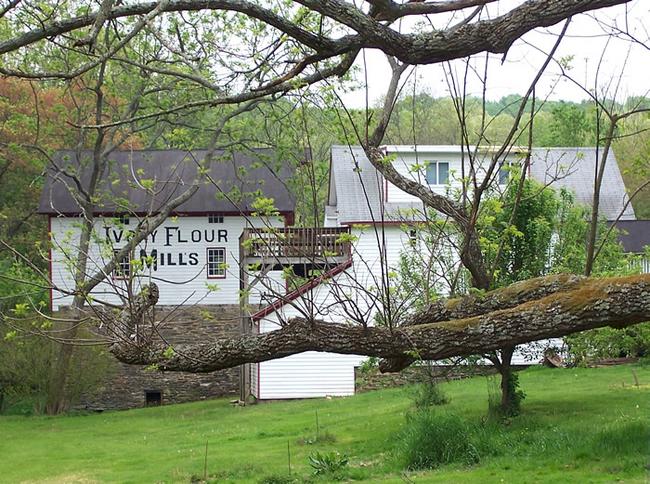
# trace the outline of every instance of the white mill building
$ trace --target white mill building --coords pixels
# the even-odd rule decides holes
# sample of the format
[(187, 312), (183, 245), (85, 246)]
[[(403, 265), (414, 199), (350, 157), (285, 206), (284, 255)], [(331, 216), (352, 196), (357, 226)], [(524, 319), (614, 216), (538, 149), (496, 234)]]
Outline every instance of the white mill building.
[[(93, 292), (93, 298), (119, 304), (130, 280), (136, 287), (153, 279), (160, 287), (160, 306), (191, 308), (192, 317), (180, 317), (169, 331), (180, 340), (234, 335), (243, 332), (268, 332), (292, 316), (305, 315), (337, 322), (373, 321), (381, 305), (378, 295), (388, 273), (396, 267), (401, 252), (413, 249), (418, 234), (410, 227), (422, 211), (421, 202), (388, 182), (373, 168), (360, 147), (334, 146), (331, 151), (330, 180), (323, 228), (293, 228), (295, 204), (288, 188), (292, 172), (268, 150), (234, 154), (220, 153), (210, 171), (211, 183), (206, 183), (195, 196), (181, 206), (136, 249), (131, 259), (143, 261), (138, 273), (127, 259)], [(210, 397), (235, 391), (261, 399), (300, 398), (354, 394), (354, 369), (364, 358), (356, 356), (309, 352), (249, 366), (214, 376), (176, 376), (133, 375), (133, 370), (124, 368), (120, 389), (128, 388), (129, 398), (112, 406), (136, 406), (148, 402), (168, 402)], [(116, 151), (104, 179), (96, 209), (95, 234), (89, 253), (87, 273), (95, 273), (126, 242), (130, 231), (146, 214), (158, 212), (165, 202), (182, 192), (196, 175), (197, 160), (206, 155), (201, 151)], [(71, 304), (72, 274), (81, 211), (74, 197), (74, 183), (64, 174), (51, 172), (41, 198), (40, 211), (49, 217), (52, 243), (50, 272), (53, 284), (52, 309), (57, 310)], [(397, 170), (443, 194), (453, 188), (463, 155), (459, 146), (387, 146)], [(529, 174), (536, 179), (575, 190), (578, 201), (590, 201), (595, 149), (534, 149)], [(601, 201), (602, 214), (609, 219), (635, 220), (615, 158), (610, 154)], [(59, 152), (59, 162), (73, 166), (83, 182), (88, 179), (88, 154), (71, 152)], [(198, 307), (230, 316), (220, 324), (197, 323)], [(276, 213), (260, 216), (253, 201), (261, 196), (272, 199)], [(520, 163), (521, 153), (513, 152), (503, 163)], [(173, 386), (191, 386), (195, 391), (176, 393)], [(142, 190), (143, 180), (153, 180), (154, 190)], [(494, 175), (496, 186), (507, 179), (502, 171)], [(445, 292), (445, 279), (440, 277), (440, 291)]]

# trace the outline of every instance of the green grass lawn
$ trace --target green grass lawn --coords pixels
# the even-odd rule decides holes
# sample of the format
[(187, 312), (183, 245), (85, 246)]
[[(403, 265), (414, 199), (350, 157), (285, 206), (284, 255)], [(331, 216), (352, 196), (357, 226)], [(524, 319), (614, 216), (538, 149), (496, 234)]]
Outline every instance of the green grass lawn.
[[(207, 470), (211, 482), (260, 482), (264, 477), (288, 475), (288, 444), (293, 474), (300, 480), (313, 475), (307, 459), (313, 451), (340, 451), (351, 458), (345, 479), (372, 482), (507, 482), (511, 483), (564, 482), (647, 482), (650, 450), (650, 366), (623, 366), (599, 369), (528, 369), (519, 375), (526, 396), (522, 415), (507, 422), (495, 435), (486, 435), (479, 462), (470, 466), (457, 464), (419, 472), (403, 472), (400, 456), (400, 431), (413, 407), (410, 388), (377, 391), (346, 398), (273, 403), (234, 408), (225, 400), (98, 414), (55, 417), (0, 417), (0, 482), (189, 482), (192, 476), (203, 476), (206, 440), (208, 444)], [(433, 411), (442, 413), (451, 412), (479, 426), (487, 411), (487, 378), (479, 377), (443, 385), (452, 402)], [(321, 434), (331, 438), (313, 444), (317, 414)], [(635, 388), (632, 371), (636, 372), (641, 385)]]

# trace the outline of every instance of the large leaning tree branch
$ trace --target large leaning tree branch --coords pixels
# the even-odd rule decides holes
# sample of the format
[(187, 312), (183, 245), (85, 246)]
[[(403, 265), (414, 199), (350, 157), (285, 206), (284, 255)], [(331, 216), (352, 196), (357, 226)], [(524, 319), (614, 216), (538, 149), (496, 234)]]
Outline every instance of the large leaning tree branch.
[[(156, 365), (160, 370), (198, 372), (210, 372), (247, 363), (262, 362), (308, 351), (316, 351), (393, 358), (415, 353), (424, 360), (436, 360), (458, 356), (468, 356), (541, 339), (565, 336), (577, 332), (605, 326), (622, 327), (650, 320), (650, 274), (625, 277), (581, 280), (567, 289), (507, 309), (492, 311), (481, 315), (439, 322), (434, 320), (428, 323), (389, 329), (385, 327), (364, 327), (295, 318), (282, 328), (268, 333), (216, 340), (212, 342), (176, 345), (170, 350), (169, 346), (153, 340), (132, 343), (121, 341), (111, 346), (111, 352), (122, 362), (139, 365)], [(147, 289), (143, 300), (151, 306), (157, 302), (157, 291)]]
[[(375, 18), (352, 4), (341, 0), (302, 0), (295, 2), (328, 17), (350, 33), (338, 38), (330, 38), (308, 30), (289, 19), (271, 10), (245, 0), (173, 0), (163, 6), (162, 12), (186, 12), (208, 10), (238, 12), (269, 25), (316, 52), (334, 57), (361, 48), (377, 48), (407, 64), (427, 64), (441, 62), (469, 56), (480, 52), (505, 53), (515, 41), (528, 32), (539, 27), (548, 27), (574, 15), (598, 9), (626, 3), (632, 0), (530, 0), (493, 19), (477, 21), (440, 31), (436, 30), (420, 33), (401, 33), (383, 24)], [(0, 54), (12, 52), (42, 40), (54, 38), (97, 25), (98, 20), (104, 21), (146, 15), (160, 6), (159, 2), (140, 2), (90, 12), (86, 15), (58, 20), (45, 21), (42, 26), (10, 37), (0, 43)], [(442, 2), (400, 5), (390, 1), (384, 3), (391, 18), (407, 15), (422, 15), (444, 11), (441, 7)], [(467, 7), (491, 3), (486, 1), (449, 2), (452, 11), (463, 5)]]
[[(505, 309), (510, 309), (560, 292), (564, 292), (575, 289), (585, 280), (585, 276), (580, 276), (568, 274), (558, 274), (535, 278), (524, 281), (514, 283), (509, 286), (494, 290), (484, 295), (470, 295), (463, 297), (436, 300), (420, 311), (404, 319), (402, 327), (413, 326), (474, 317)], [(381, 372), (398, 372), (415, 362), (416, 358), (412, 355), (403, 355), (398, 358), (385, 359), (380, 361), (379, 368)]]
[(392, 21), (408, 16), (434, 14), (448, 12), (453, 12), (474, 7), (481, 7), (499, 0), (463, 0), (441, 1), (410, 1), (406, 3), (398, 3), (392, 0), (367, 0), (372, 6), (369, 13), (375, 20)]
[[(489, 4), (497, 4), (499, 0), (461, 0), (399, 3), (392, 0), (375, 0), (368, 2), (369, 10), (342, 0), (295, 0), (279, 10), (246, 0), (176, 0), (136, 2), (126, 5), (106, 0), (97, 8), (88, 7), (87, 14), (69, 17), (67, 10), (54, 8), (47, 17), (35, 18), (31, 24), (8, 30), (0, 38), (1, 72), (7, 75), (34, 79), (57, 78), (66, 79), (84, 72), (103, 61), (124, 62), (118, 52), (96, 53), (93, 47), (100, 29), (112, 29), (122, 41), (114, 49), (121, 50), (141, 37), (140, 27), (148, 18), (186, 12), (222, 12), (242, 16), (269, 27), (275, 34), (276, 47), (282, 44), (291, 45), (289, 60), (284, 70), (271, 79), (261, 78), (257, 86), (244, 82), (242, 89), (225, 94), (220, 91), (203, 99), (186, 102), (121, 120), (117, 124), (132, 123), (203, 107), (234, 104), (297, 90), (328, 78), (345, 75), (352, 66), (358, 52), (364, 48), (378, 49), (407, 65), (428, 64), (449, 61), (482, 52), (505, 53), (518, 38), (534, 29), (553, 25), (576, 14), (626, 3), (632, 0), (529, 0), (493, 18), (479, 19), (475, 11)], [(62, 72), (30, 71), (31, 64), (19, 58), (26, 47), (46, 44), (49, 51), (72, 50), (82, 59), (90, 59), (81, 65)], [(475, 9), (460, 22), (441, 31), (431, 27), (419, 32), (401, 32), (391, 27), (390, 22), (405, 16), (424, 16), (469, 9)], [(212, 89), (217, 83), (195, 72), (190, 76), (185, 71), (167, 68), (155, 59), (140, 63), (144, 72), (189, 80), (194, 83)], [(326, 33), (302, 23), (295, 14), (299, 7), (327, 19)], [(115, 121), (83, 127), (97, 129), (116, 126)], [(288, 60), (279, 55), (273, 63), (277, 66)], [(20, 15), (21, 4), (12, 7), (12, 14)], [(92, 47), (84, 54), (78, 45), (88, 44)]]

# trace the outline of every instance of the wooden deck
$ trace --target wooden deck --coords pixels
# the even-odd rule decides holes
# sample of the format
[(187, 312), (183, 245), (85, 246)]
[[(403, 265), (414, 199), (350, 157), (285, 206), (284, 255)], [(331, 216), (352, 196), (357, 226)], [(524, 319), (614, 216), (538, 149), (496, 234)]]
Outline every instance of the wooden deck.
[(256, 262), (299, 263), (322, 263), (326, 261), (333, 263), (341, 262), (350, 258), (351, 252), (350, 231), (349, 227), (334, 227), (330, 228), (320, 227), (300, 228), (288, 227), (286, 228), (248, 228), (244, 230), (240, 238), (240, 248), (242, 256), (250, 263)]

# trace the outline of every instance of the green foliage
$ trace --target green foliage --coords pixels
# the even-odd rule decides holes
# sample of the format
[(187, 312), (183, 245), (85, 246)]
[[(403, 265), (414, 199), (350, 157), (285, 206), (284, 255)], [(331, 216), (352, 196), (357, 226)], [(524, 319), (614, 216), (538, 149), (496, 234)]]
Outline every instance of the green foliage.
[(403, 307), (405, 311), (411, 312), (421, 309), (440, 296), (435, 285), (434, 273), (427, 269), (427, 262), (423, 257), (424, 252), (406, 250), (400, 253), (395, 279), (392, 285), (393, 292), (392, 294), (394, 307)]
[(167, 359), (173, 358), (176, 354), (176, 353), (173, 347), (172, 346), (168, 346), (164, 351), (163, 353), (163, 357)]
[(520, 387), (519, 376), (517, 372), (511, 371), (509, 376), (506, 381), (508, 388), (507, 393), (510, 397), (505, 406), (501, 406), (500, 411), (506, 416), (517, 416), (521, 411), (521, 403), (526, 397), (525, 392)]
[(379, 362), (379, 357), (369, 357), (363, 361), (360, 366), (359, 370), (362, 374), (366, 374), (371, 373), (377, 370)]
[[(650, 353), (650, 335), (647, 324), (620, 329), (612, 328), (601, 328), (568, 336), (565, 340), (568, 345), (571, 358), (576, 364), (583, 364), (592, 359), (625, 356), (642, 356)], [(574, 204), (572, 195), (563, 190), (560, 194), (562, 200), (557, 229), (557, 243), (553, 251), (552, 266), (554, 272), (562, 272), (583, 273), (586, 259), (586, 239), (589, 228), (588, 217), (588, 209)], [(618, 233), (616, 229), (610, 231), (606, 223), (601, 220), (598, 224), (598, 233), (596, 245), (600, 250), (594, 264), (592, 276), (613, 276), (637, 273), (639, 268), (632, 264), (629, 255), (625, 254), (621, 245), (618, 241)]]
[(644, 357), (650, 355), (650, 322), (619, 329), (606, 327), (571, 335), (565, 338), (573, 362), (580, 365), (596, 359), (624, 357)]
[(446, 404), (450, 402), (449, 398), (445, 393), (440, 384), (433, 380), (430, 380), (416, 385), (413, 394), (413, 402), (417, 410), (424, 410), (434, 406), (438, 406)]
[(595, 140), (596, 127), (595, 124), (595, 116), (590, 105), (580, 105), (569, 102), (559, 101), (550, 108), (550, 118), (536, 140), (536, 144), (543, 146), (575, 147), (593, 145)]
[[(576, 204), (573, 195), (564, 189), (559, 192), (560, 202), (556, 230), (557, 235), (551, 258), (552, 272), (564, 272), (580, 274), (584, 272), (587, 254), (586, 241), (589, 228), (589, 211), (588, 207)], [(605, 221), (601, 219), (598, 223), (596, 246), (600, 251), (595, 261), (592, 276), (607, 276), (624, 275), (631, 272), (628, 256), (624, 253), (622, 245), (618, 241), (618, 233), (616, 229), (610, 231)]]
[[(493, 201), (492, 208), (481, 220), (481, 240), (488, 260), (493, 259), (501, 249), (495, 265), (495, 285), (500, 286), (554, 272), (583, 273), (587, 258), (586, 241), (588, 232), (590, 211), (588, 207), (576, 204), (573, 195), (566, 190), (554, 191), (528, 179), (524, 185), (518, 209), (513, 218), (512, 211), (516, 196), (516, 188), (513, 183), (508, 189), (501, 205), (503, 210), (495, 210)], [(571, 336), (567, 339), (574, 362), (581, 362), (589, 358), (618, 356), (622, 354), (645, 354), (649, 345), (645, 331), (634, 327), (621, 330), (609, 328), (595, 330)], [(597, 246), (599, 250), (592, 274), (596, 276), (626, 275), (635, 271), (618, 240), (618, 232), (610, 229), (602, 219), (598, 224)], [(501, 413), (505, 415), (515, 415), (519, 413), (523, 394), (518, 388), (517, 376), (513, 373), (513, 380), (509, 381), (507, 388), (511, 395)], [(493, 405), (500, 406), (500, 400)]]
[(458, 463), (468, 465), (478, 463), (480, 459), (478, 452), (471, 440), (471, 433), (468, 424), (459, 416), (452, 414), (440, 414), (430, 411), (422, 411), (407, 415), (407, 421), (402, 431), (400, 452), (404, 467), (410, 470), (427, 469), (435, 468), (445, 464)]
[(21, 261), (5, 260), (0, 259), (0, 312), (11, 310), (16, 311), (23, 314), (31, 309), (32, 305), (40, 309), (46, 308), (49, 298), (49, 294), (43, 287), (43, 280), (39, 278), (34, 271)]
[(622, 136), (614, 142), (613, 147), (626, 188), (632, 199), (631, 201), (637, 219), (650, 219), (650, 186), (641, 187), (650, 179), (650, 133), (650, 117), (646, 114), (629, 117), (619, 123), (619, 131)]
[(455, 255), (451, 255), (445, 237), (440, 237), (440, 231), (444, 230), (452, 239), (455, 235), (453, 226), (447, 225), (432, 211), (428, 216), (429, 222), (402, 226), (404, 247), (400, 253), (397, 265), (394, 271), (389, 272), (390, 286), (388, 297), (390, 297), (392, 313), (399, 314), (401, 319), (416, 311), (421, 310), (440, 297), (441, 292), (448, 290), (447, 284), (451, 278), (444, 280), (439, 273), (453, 274), (456, 270), (457, 259)]
[(494, 199), (487, 200), (481, 215), (479, 230), (482, 244), (487, 260), (492, 260), (495, 272), (494, 285), (498, 287), (508, 285), (514, 282), (542, 275), (549, 271), (549, 262), (553, 232), (558, 228), (556, 215), (560, 203), (554, 191), (533, 180), (527, 179), (523, 185), (518, 205), (517, 204), (519, 183), (509, 183), (502, 201)]
[(314, 470), (314, 475), (333, 475), (340, 472), (342, 470), (348, 465), (349, 461), (348, 457), (344, 454), (340, 454), (338, 451), (324, 452), (315, 451), (308, 458), (309, 464)]
[(273, 198), (261, 197), (257, 197), (252, 203), (252, 207), (254, 210), (253, 215), (264, 216), (268, 216), (279, 215)]
[[(49, 382), (59, 354), (59, 344), (37, 333), (52, 329), (52, 321), (38, 314), (34, 308), (46, 313), (49, 294), (42, 288), (43, 282), (29, 267), (18, 261), (12, 262), (5, 260), (0, 262), (0, 273), (6, 277), (0, 277), (0, 312), (9, 312), (12, 317), (11, 323), (0, 321), (0, 412), (13, 413), (41, 413), (47, 396)], [(112, 369), (113, 359), (102, 347), (79, 347), (73, 352), (69, 383), (65, 390), (69, 401), (73, 405), (83, 393), (95, 390), (103, 376)]]
[(351, 233), (347, 233), (343, 232), (336, 237), (336, 243), (339, 244), (353, 244), (357, 242), (358, 240), (358, 236)]
[[(387, 137), (396, 143), (407, 144), (462, 144), (462, 126), (455, 108), (453, 99), (446, 97), (435, 98), (428, 94), (422, 93), (414, 96), (406, 96), (396, 104), (388, 131)], [(592, 103), (586, 102), (547, 101), (542, 105), (536, 104), (537, 112), (534, 125), (534, 142), (536, 146), (586, 146), (594, 144), (596, 137), (595, 112)], [(503, 97), (497, 101), (489, 101), (485, 104), (486, 114), (485, 119), (486, 129), (485, 138), (496, 146), (504, 140), (520, 107), (521, 95), (512, 94)], [(480, 98), (469, 96), (463, 100), (464, 120), (470, 144), (477, 143), (483, 115), (483, 104)], [(530, 99), (525, 112), (530, 112)]]
[[(12, 333), (14, 337), (0, 339), (0, 412), (30, 414), (38, 414), (43, 412), (51, 377), (59, 355), (59, 345), (50, 339), (32, 333), (34, 328), (43, 326), (43, 321), (39, 318), (30, 318), (16, 323), (19, 328), (8, 331), (6, 325), (0, 323), (0, 331), (4, 335)], [(74, 349), (70, 368), (69, 383), (66, 388), (66, 396), (70, 406), (74, 406), (82, 394), (95, 391), (105, 376), (113, 370), (115, 362), (103, 347), (79, 347)]]

